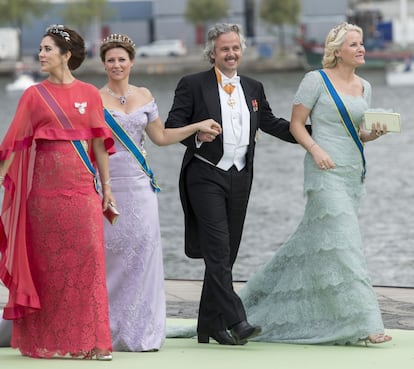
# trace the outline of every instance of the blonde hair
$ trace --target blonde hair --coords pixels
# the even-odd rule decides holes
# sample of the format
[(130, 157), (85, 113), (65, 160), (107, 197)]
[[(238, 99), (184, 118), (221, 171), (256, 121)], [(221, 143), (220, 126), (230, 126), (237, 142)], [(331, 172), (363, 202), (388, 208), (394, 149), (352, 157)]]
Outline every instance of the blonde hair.
[(363, 38), (363, 32), (361, 28), (356, 25), (343, 22), (330, 30), (326, 38), (325, 45), (324, 53), (322, 61), (323, 68), (332, 68), (336, 66), (338, 62), (338, 58), (335, 54), (341, 47), (344, 43), (346, 34), (351, 31), (355, 31), (359, 33)]

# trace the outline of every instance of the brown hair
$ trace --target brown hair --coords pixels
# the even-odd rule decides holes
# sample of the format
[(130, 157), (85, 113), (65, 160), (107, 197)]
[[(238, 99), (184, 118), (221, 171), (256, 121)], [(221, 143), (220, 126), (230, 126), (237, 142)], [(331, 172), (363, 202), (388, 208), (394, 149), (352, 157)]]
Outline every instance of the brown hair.
[(107, 51), (114, 48), (122, 48), (128, 53), (130, 60), (134, 60), (135, 56), (135, 45), (131, 38), (124, 34), (112, 34), (105, 38), (102, 42), (100, 48), (100, 57), (103, 63), (105, 60), (105, 56)]
[(70, 70), (74, 70), (78, 68), (82, 63), (85, 59), (86, 55), (85, 43), (82, 37), (74, 30), (67, 27), (63, 25), (52, 25), (47, 28), (43, 37), (48, 36), (52, 38), (59, 49), (62, 55), (69, 51), (71, 52), (71, 56), (68, 62), (68, 66)]

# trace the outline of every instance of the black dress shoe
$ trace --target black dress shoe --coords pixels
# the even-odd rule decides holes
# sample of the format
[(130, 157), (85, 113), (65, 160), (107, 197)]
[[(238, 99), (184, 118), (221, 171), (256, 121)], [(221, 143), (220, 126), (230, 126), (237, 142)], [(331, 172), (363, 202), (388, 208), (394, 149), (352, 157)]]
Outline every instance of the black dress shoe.
[(253, 338), (257, 336), (261, 333), (261, 327), (259, 326), (254, 326), (250, 325), (247, 321), (242, 321), (232, 327), (231, 329), (231, 333), (234, 338), (236, 342), (236, 344), (244, 344), (248, 341), (246, 340)]
[(217, 331), (210, 333), (206, 333), (198, 332), (198, 343), (209, 343), (210, 336), (212, 338), (220, 344), (225, 345), (236, 345), (236, 342), (234, 338), (225, 330), (220, 330), (222, 331)]

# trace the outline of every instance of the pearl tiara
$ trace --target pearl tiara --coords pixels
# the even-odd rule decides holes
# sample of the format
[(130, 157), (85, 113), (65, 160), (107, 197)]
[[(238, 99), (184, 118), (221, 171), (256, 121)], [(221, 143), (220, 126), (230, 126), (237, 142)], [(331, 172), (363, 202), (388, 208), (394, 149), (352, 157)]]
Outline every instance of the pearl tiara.
[(117, 43), (128, 44), (132, 46), (133, 47), (135, 47), (135, 43), (127, 36), (123, 34), (110, 34), (109, 36), (104, 39), (101, 43), (101, 45), (107, 44), (110, 43)]
[(65, 26), (64, 25), (60, 25), (54, 24), (55, 25), (51, 25), (44, 31), (47, 33), (51, 33), (59, 35), (63, 38), (68, 42), (70, 41), (70, 37), (69, 33), (64, 30), (65, 28)]

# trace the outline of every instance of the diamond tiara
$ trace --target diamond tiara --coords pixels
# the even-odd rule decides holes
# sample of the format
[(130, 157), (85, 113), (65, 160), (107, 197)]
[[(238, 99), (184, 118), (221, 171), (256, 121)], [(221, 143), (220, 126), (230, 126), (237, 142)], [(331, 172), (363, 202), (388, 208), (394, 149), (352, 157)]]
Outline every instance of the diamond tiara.
[(132, 45), (130, 46), (135, 47), (135, 43), (127, 36), (123, 34), (110, 34), (109, 36), (104, 39), (101, 43), (101, 45), (107, 44), (110, 43), (122, 43)]
[(53, 24), (55, 25), (50, 25), (46, 30), (45, 32), (48, 33), (58, 34), (68, 42), (70, 41), (70, 36), (68, 32), (64, 31), (65, 27), (66, 26), (61, 25)]

